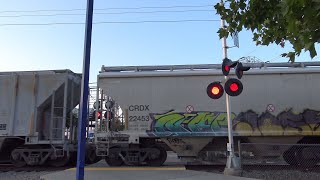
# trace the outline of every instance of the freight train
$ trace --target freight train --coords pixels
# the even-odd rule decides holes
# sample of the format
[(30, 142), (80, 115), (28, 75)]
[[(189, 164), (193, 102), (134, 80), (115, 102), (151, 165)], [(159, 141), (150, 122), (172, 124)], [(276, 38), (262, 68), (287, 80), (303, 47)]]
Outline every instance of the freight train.
[[(102, 158), (111, 166), (132, 165), (146, 164), (150, 166), (161, 166), (166, 160), (168, 150), (176, 152), (181, 159), (191, 163), (210, 163), (216, 160), (212, 152), (227, 152), (228, 133), (225, 94), (219, 99), (210, 99), (206, 91), (209, 84), (215, 81), (224, 84), (225, 80), (219, 64), (203, 65), (132, 66), (110, 67), (103, 66), (97, 77), (96, 102), (94, 106), (93, 116), (89, 118), (88, 126), (94, 126), (94, 133), (87, 137), (86, 159), (88, 163), (96, 162)], [(81, 74), (76, 74), (69, 70), (50, 70), (48, 71), (9, 72), (0, 73), (0, 160), (5, 161), (9, 159), (14, 165), (19, 167), (27, 165), (44, 165), (63, 166), (76, 160), (77, 144), (77, 123), (73, 110), (80, 102)], [(294, 144), (309, 143), (318, 144), (320, 133), (320, 99), (319, 95), (320, 63), (313, 62), (303, 63), (265, 63), (243, 64), (252, 68), (240, 79), (243, 85), (243, 92), (238, 96), (230, 96), (232, 126), (235, 142), (258, 143), (293, 144), (280, 152), (288, 164), (296, 165), (308, 160), (307, 154), (313, 154), (312, 158), (315, 164), (319, 162), (319, 149), (295, 148)], [(279, 153), (279, 149), (265, 149), (262, 154)], [(235, 72), (231, 71), (229, 76), (236, 78)], [(252, 153), (259, 153), (253, 148)]]

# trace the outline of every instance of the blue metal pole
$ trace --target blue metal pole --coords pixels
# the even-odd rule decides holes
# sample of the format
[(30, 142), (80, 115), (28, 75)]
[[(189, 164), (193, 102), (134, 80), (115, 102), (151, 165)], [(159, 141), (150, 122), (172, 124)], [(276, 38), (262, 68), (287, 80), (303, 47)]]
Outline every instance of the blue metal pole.
[(90, 59), (91, 49), (92, 26), (93, 12), (93, 4), (94, 0), (87, 0), (86, 26), (85, 32), (84, 51), (83, 67), (82, 76), (81, 90), (80, 111), (80, 118), (78, 124), (78, 145), (77, 162), (77, 166), (76, 179), (79, 180), (83, 180), (84, 178), (85, 153), (86, 136), (85, 138), (86, 129), (87, 113), (88, 109), (87, 104), (88, 104), (89, 84), (88, 86), (89, 80)]

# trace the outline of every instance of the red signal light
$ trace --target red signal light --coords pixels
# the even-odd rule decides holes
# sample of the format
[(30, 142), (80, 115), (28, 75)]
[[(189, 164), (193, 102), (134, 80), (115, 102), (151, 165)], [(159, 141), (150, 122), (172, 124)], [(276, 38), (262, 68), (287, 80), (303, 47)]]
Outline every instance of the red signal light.
[(231, 96), (237, 96), (242, 93), (243, 87), (242, 82), (237, 79), (231, 78), (225, 83), (225, 87), (224, 87), (227, 94)]
[(223, 86), (219, 83), (221, 82), (212, 82), (214, 83), (210, 83), (207, 87), (207, 94), (210, 98), (215, 99), (219, 99), (223, 94)]
[(228, 66), (226, 66), (224, 67), (225, 71), (229, 71), (228, 72), (230, 71), (230, 67)]
[(236, 92), (239, 88), (239, 87), (237, 83), (232, 83), (230, 86), (230, 90), (234, 92)]
[(232, 68), (236, 66), (238, 62), (234, 62), (227, 58), (226, 57), (223, 61), (222, 66), (222, 71), (225, 76), (227, 76), (229, 74), (230, 68)]
[(95, 109), (94, 111), (90, 112), (89, 116), (89, 120), (92, 121), (96, 120), (95, 119), (96, 116), (99, 120), (101, 115), (101, 114), (98, 110), (98, 113)]

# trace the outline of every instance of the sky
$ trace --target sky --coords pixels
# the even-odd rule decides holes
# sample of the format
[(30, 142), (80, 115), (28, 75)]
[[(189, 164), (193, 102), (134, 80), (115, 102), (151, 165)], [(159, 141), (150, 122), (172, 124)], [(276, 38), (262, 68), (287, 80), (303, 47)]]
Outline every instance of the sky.
[[(217, 33), (220, 26), (220, 19), (213, 6), (220, 0), (94, 0), (94, 7), (92, 42), (90, 72), (90, 82), (96, 82), (96, 77), (102, 66), (156, 65), (193, 64), (216, 64), (222, 62), (222, 45)], [(84, 44), (86, 0), (9, 0), (0, 0), (0, 71), (26, 71), (60, 69), (69, 69), (78, 73), (82, 72)], [(288, 58), (283, 58), (279, 55), (292, 49), (289, 44), (284, 48), (274, 44), (267, 46), (256, 46), (252, 39), (252, 32), (243, 31), (239, 33), (239, 47), (228, 48), (228, 57), (234, 61), (244, 56), (254, 56), (265, 62), (287, 62)], [(207, 22), (165, 22), (142, 23), (140, 21), (180, 21), (183, 20), (218, 20)], [(295, 60), (300, 62), (305, 61), (311, 61), (309, 53), (303, 53)], [(234, 46), (232, 38), (227, 38), (228, 46)], [(102, 23), (100, 22), (140, 22), (140, 23)], [(312, 61), (320, 60), (318, 55)], [(316, 50), (320, 53), (318, 44)]]

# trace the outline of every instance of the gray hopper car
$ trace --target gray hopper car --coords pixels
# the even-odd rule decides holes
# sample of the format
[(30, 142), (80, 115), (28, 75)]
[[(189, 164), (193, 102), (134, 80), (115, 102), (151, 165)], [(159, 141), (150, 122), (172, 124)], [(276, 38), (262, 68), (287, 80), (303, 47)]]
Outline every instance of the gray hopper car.
[[(197, 160), (202, 161), (216, 161), (207, 155), (211, 152), (226, 152), (226, 147), (228, 132), (225, 96), (215, 100), (209, 98), (206, 92), (207, 86), (214, 81), (219, 81), (223, 84), (225, 80), (221, 70), (221, 65), (188, 65), (166, 66), (147, 66), (103, 67), (98, 77), (98, 85), (101, 93), (97, 95), (101, 102), (99, 113), (112, 110), (104, 106), (102, 102), (111, 99), (120, 106), (124, 116), (123, 129), (111, 125), (118, 123), (107, 116), (107, 120), (101, 116), (96, 121), (95, 141), (98, 155), (103, 156), (110, 165), (118, 166), (124, 163), (131, 164), (146, 163), (150, 165), (161, 165), (166, 159), (165, 147), (176, 152), (178, 156), (189, 162)], [(244, 89), (239, 96), (231, 97), (232, 125), (235, 142), (288, 144), (303, 143), (320, 143), (320, 98), (319, 94), (320, 86), (320, 63), (314, 62), (304, 63), (279, 63), (245, 64), (252, 67), (241, 79)], [(309, 160), (300, 153), (318, 154), (312, 157), (317, 159), (315, 163), (319, 162), (320, 148), (314, 152), (306, 148), (299, 152), (293, 147), (289, 148), (284, 150), (285, 158), (290, 159), (289, 164), (302, 163)], [(276, 149), (264, 149), (259, 152), (266, 155), (272, 153), (276, 154), (283, 153)], [(236, 78), (232, 70), (230, 77)]]
[(19, 167), (27, 165), (38, 165), (49, 164), (55, 166), (65, 166), (75, 154), (77, 145), (76, 140), (76, 123), (72, 111), (79, 103), (80, 99), (81, 75), (76, 74), (69, 70), (49, 70), (47, 71), (6, 72), (0, 72), (0, 158), (2, 162), (10, 160), (15, 166)]

